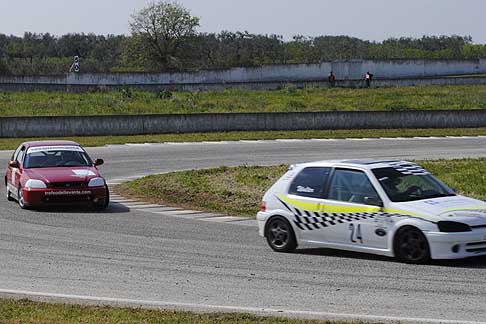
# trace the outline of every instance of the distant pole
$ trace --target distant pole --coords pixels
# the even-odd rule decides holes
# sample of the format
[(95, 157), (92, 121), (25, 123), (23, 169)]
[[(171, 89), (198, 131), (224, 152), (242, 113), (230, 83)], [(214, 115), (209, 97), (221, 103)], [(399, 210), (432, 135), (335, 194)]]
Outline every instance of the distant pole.
[(74, 61), (69, 71), (70, 72), (79, 73), (80, 71), (80, 65), (79, 56), (77, 55), (75, 56), (74, 57)]

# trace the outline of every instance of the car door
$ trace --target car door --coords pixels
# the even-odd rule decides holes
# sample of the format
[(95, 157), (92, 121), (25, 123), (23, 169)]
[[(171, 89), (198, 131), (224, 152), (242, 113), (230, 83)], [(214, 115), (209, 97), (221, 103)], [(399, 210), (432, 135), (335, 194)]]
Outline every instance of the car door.
[(382, 248), (386, 246), (386, 238), (376, 234), (376, 219), (382, 210), (382, 201), (368, 176), (364, 171), (350, 168), (336, 168), (332, 173), (327, 191), (327, 194), (322, 207), (324, 217), (329, 226), (332, 230), (328, 232), (326, 239), (330, 242), (351, 245)]
[(19, 168), (12, 168), (12, 173), (11, 171), (12, 178), (11, 182), (13, 187), (14, 187), (14, 190), (12, 191), (14, 195), (17, 195), (17, 191), (20, 186), (20, 180), (22, 173), (22, 167), (23, 159), (25, 155), (26, 147), (22, 146), (19, 151), (15, 154), (14, 159), (14, 161), (18, 162), (19, 166)]
[(6, 182), (7, 186), (9, 186), (12, 193), (16, 194), (16, 186), (14, 185), (16, 173), (16, 168), (12, 168), (10, 165), (10, 162), (16, 161), (22, 147), (23, 146), (19, 146), (13, 153), (11, 158), (7, 167), (6, 178)]
[(321, 231), (324, 227), (319, 225), (320, 219), (318, 213), (321, 209), (322, 199), (331, 171), (331, 167), (308, 167), (301, 170), (291, 183), (287, 195), (280, 197), (285, 206), (292, 212), (294, 216), (293, 221), (299, 232), (299, 237), (304, 240), (319, 241), (325, 240), (325, 233)]

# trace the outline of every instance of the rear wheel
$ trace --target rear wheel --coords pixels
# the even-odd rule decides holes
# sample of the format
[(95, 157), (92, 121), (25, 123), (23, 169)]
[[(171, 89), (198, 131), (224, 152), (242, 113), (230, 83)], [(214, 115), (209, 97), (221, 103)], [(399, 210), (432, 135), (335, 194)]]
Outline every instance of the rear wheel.
[(295, 250), (297, 246), (297, 243), (293, 229), (289, 222), (285, 218), (281, 217), (273, 217), (269, 222), (266, 228), (266, 235), (267, 241), (270, 246), (274, 251), (281, 252), (291, 252)]
[(418, 229), (414, 227), (407, 226), (399, 230), (395, 237), (394, 246), (395, 254), (397, 258), (406, 263), (417, 264), (422, 264), (428, 262), (430, 259), (430, 250), (428, 242), (426, 238), (422, 232)]

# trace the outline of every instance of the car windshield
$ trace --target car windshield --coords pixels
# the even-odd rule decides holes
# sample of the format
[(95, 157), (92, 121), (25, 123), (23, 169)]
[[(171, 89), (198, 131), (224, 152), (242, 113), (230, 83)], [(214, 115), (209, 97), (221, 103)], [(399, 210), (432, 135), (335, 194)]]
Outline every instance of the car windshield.
[(409, 169), (403, 169), (390, 167), (374, 169), (373, 172), (391, 201), (396, 202), (404, 202), (443, 197), (454, 196), (456, 195), (453, 190), (448, 187), (439, 180), (423, 169), (417, 166), (415, 166), (421, 170), (420, 172), (410, 172)]
[(69, 150), (61, 149), (59, 150), (53, 149), (51, 150), (29, 150), (25, 158), (24, 163), (24, 168), (28, 169), (35, 168), (69, 167), (84, 167), (92, 165), (92, 161), (84, 151), (80, 149), (73, 150)]

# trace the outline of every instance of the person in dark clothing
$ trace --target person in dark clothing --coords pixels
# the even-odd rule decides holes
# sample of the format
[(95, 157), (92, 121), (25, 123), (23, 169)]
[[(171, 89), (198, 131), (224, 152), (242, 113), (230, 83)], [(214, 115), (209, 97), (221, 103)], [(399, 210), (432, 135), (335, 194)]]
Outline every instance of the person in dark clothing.
[(373, 74), (372, 74), (369, 72), (367, 72), (365, 76), (365, 79), (366, 87), (369, 88), (371, 87), (371, 83), (373, 78)]
[(328, 77), (328, 80), (330, 87), (335, 87), (336, 82), (336, 78), (333, 72), (334, 71), (331, 71)]

